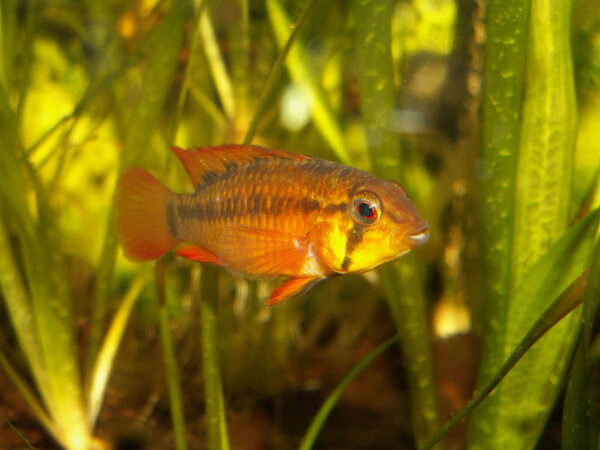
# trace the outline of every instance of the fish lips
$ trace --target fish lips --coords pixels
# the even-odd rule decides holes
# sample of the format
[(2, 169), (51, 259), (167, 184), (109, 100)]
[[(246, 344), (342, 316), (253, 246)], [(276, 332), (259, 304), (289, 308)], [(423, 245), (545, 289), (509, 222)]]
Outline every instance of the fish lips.
[(424, 244), (428, 241), (430, 234), (430, 228), (428, 222), (425, 220), (420, 220), (411, 227), (408, 231), (405, 236), (405, 241), (407, 245), (411, 248)]

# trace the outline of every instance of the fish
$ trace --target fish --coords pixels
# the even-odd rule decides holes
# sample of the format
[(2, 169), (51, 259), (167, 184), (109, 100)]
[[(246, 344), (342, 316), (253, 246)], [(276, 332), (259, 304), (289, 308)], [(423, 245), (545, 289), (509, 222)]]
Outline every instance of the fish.
[(194, 188), (193, 193), (175, 194), (143, 167), (134, 166), (127, 169), (118, 177), (116, 192), (117, 231), (125, 256), (134, 261), (156, 260), (174, 248), (177, 255), (193, 261), (211, 263), (251, 279), (269, 280), (281, 276), (288, 278), (273, 291), (266, 303), (271, 307), (290, 297), (303, 294), (321, 280), (337, 275), (366, 272), (388, 261), (398, 258), (429, 239), (429, 228), (400, 184), (395, 181), (386, 181), (361, 170), (311, 156), (252, 145), (231, 145), (183, 149), (175, 146), (170, 147), (186, 169)]

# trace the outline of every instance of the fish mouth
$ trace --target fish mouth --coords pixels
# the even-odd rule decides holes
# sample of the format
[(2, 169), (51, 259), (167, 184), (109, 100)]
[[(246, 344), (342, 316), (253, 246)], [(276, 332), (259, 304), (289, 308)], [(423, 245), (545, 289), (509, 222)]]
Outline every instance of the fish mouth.
[(407, 236), (412, 248), (413, 247), (418, 246), (423, 244), (427, 242), (429, 238), (430, 234), (430, 230), (429, 225), (427, 221), (421, 221), (415, 226)]

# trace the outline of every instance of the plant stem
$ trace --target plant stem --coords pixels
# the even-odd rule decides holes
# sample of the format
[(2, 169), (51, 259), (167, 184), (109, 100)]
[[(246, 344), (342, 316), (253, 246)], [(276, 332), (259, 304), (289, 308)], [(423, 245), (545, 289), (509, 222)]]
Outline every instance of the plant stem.
[(200, 303), (203, 359), (203, 368), (208, 439), (208, 446), (210, 450), (229, 449), (224, 403), (221, 380), (218, 350), (217, 309), (218, 288), (217, 290), (218, 269), (210, 265), (206, 264), (202, 266), (201, 295), (198, 299)]
[[(399, 136), (390, 131), (390, 120), (395, 109), (395, 93), (391, 47), (391, 18), (393, 10), (393, 1), (355, 0), (355, 16), (360, 18), (357, 22), (357, 50), (360, 67), (359, 82), (362, 115), (373, 168), (378, 175), (388, 179), (397, 179), (401, 171)], [(428, 322), (419, 264), (412, 254), (402, 260), (382, 267), (380, 271), (389, 306), (400, 336), (401, 347), (406, 364), (413, 414), (412, 421), (416, 441), (422, 444), (439, 426), (438, 412), (433, 375)]]

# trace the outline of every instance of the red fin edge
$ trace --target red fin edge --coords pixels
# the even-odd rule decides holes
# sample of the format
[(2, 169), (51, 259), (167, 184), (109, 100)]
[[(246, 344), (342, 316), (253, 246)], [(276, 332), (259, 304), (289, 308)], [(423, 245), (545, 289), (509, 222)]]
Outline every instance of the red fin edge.
[(206, 262), (221, 265), (223, 264), (222, 260), (217, 256), (210, 252), (196, 245), (192, 244), (184, 244), (178, 248), (175, 253), (180, 256), (196, 262)]
[(176, 146), (171, 146), (171, 150), (175, 153), (185, 168), (194, 186), (196, 186), (203, 181), (204, 175), (208, 172), (220, 172), (226, 170), (230, 163), (234, 163), (249, 162), (256, 158), (277, 158), (300, 159), (312, 159), (312, 157), (306, 155), (289, 152), (282, 150), (275, 150), (253, 145), (241, 145), (231, 144), (218, 146), (193, 148), (185, 150)]
[(300, 295), (306, 292), (322, 279), (320, 278), (314, 278), (291, 278), (287, 280), (280, 286), (273, 291), (269, 299), (265, 303), (270, 307), (277, 305), (289, 297)]

